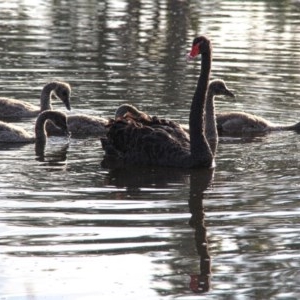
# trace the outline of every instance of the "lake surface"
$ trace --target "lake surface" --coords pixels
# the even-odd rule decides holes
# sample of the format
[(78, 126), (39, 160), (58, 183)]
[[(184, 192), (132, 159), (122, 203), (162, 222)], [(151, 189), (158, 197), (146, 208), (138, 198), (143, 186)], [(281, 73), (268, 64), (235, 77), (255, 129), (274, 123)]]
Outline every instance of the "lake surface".
[[(44, 159), (36, 158), (33, 145), (0, 145), (0, 299), (294, 299), (300, 299), (300, 168), (299, 134), (292, 132), (277, 132), (263, 136), (220, 137), (215, 169), (194, 171), (152, 168), (102, 169), (100, 163), (104, 154), (98, 138), (77, 139), (49, 138)], [(292, 124), (299, 121), (300, 87), (300, 6), (298, 1), (95, 1), (53, 1), (11, 0), (0, 2), (0, 65), (1, 71), (0, 96), (11, 97), (37, 104), (43, 84), (54, 79), (70, 82), (72, 89), (72, 112), (111, 117), (120, 104), (131, 103), (153, 115), (164, 116), (187, 124), (190, 104), (200, 67), (200, 61), (187, 62), (185, 57), (195, 36), (206, 33), (212, 40), (214, 58), (211, 77), (223, 79), (236, 96), (235, 100), (220, 97), (216, 99), (217, 111), (244, 111), (254, 113), (278, 124)], [(32, 132), (35, 119), (24, 119), (17, 124)], [(65, 110), (58, 101), (53, 104), (56, 109)]]

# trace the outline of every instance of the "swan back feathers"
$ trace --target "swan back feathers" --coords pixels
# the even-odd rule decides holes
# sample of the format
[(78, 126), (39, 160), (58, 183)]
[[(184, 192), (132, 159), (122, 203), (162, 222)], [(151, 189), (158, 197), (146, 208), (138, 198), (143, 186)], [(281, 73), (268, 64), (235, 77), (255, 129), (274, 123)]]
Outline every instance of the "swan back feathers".
[(170, 166), (181, 167), (185, 165), (182, 158), (184, 155), (188, 161), (189, 155), (189, 147), (182, 147), (181, 143), (165, 130), (159, 127), (151, 127), (135, 121), (136, 120), (121, 118), (123, 119), (111, 120), (110, 123), (110, 128), (106, 138), (101, 139), (102, 145), (105, 151), (116, 156), (124, 162), (124, 164), (147, 165)]

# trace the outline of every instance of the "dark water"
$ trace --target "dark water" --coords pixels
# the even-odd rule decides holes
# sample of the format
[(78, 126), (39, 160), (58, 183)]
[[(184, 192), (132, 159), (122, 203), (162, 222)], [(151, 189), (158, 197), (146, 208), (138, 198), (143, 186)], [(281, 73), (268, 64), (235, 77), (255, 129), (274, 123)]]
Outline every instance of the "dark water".
[[(36, 159), (33, 145), (0, 145), (1, 160), (0, 165), (0, 299), (259, 299), (298, 299), (300, 295), (300, 225), (299, 134), (292, 132), (278, 132), (258, 137), (221, 137), (214, 170), (187, 171), (168, 169), (141, 169), (107, 170), (100, 167), (103, 152), (98, 139), (71, 139), (68, 144), (61, 138), (50, 138), (44, 160)], [(210, 36), (214, 47), (212, 78), (223, 78), (236, 95), (235, 101), (217, 97), (216, 103), (218, 111), (233, 110), (252, 112), (280, 124), (290, 124), (299, 120), (300, 70), (300, 6), (297, 1), (42, 1), (12, 0), (0, 2), (0, 64), (1, 72), (0, 95), (38, 103), (41, 88), (49, 80), (57, 79), (69, 82), (73, 88), (72, 101), (73, 111), (102, 116), (111, 116), (120, 104), (129, 102), (152, 114), (187, 122), (189, 107), (200, 66), (199, 62), (186, 63), (185, 56), (195, 35), (204, 33)], [(29, 130), (33, 130), (33, 118), (17, 123)], [(201, 281), (204, 294), (196, 283)], [(64, 110), (57, 101), (55, 108)]]

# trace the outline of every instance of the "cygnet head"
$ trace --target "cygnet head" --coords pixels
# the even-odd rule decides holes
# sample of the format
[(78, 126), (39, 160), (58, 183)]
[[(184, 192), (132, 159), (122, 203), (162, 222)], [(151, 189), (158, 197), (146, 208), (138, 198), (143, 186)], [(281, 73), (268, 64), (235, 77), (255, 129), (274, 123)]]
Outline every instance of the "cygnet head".
[(143, 112), (139, 110), (134, 106), (129, 104), (123, 104), (116, 110), (115, 114), (115, 118), (122, 117), (130, 116), (134, 118), (142, 118), (149, 119), (149, 116)]
[(56, 85), (55, 89), (53, 91), (54, 95), (58, 98), (62, 100), (62, 101), (65, 105), (68, 110), (71, 110), (70, 101), (71, 92), (71, 88), (69, 84), (64, 82), (60, 82), (60, 83)]
[(58, 111), (46, 110), (39, 114), (39, 115), (37, 119), (37, 123), (42, 123), (42, 124), (49, 120), (50, 121), (55, 125), (61, 129), (65, 134), (65, 135), (69, 136), (69, 133), (67, 123), (67, 115), (62, 112)]
[(216, 80), (211, 81), (209, 85), (209, 91), (213, 93), (212, 94), (217, 96), (220, 95), (228, 96), (234, 98), (235, 98), (235, 96), (227, 87), (224, 81), (220, 79), (216, 79)]

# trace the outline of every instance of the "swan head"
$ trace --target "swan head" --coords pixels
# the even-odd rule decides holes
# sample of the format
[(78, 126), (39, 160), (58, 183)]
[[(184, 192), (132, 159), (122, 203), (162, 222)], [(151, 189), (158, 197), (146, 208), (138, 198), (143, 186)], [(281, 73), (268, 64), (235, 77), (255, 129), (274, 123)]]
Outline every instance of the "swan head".
[(55, 115), (50, 119), (53, 123), (63, 131), (66, 136), (70, 136), (69, 130), (68, 129), (67, 120), (67, 116), (63, 113), (56, 111), (55, 110)]
[(115, 114), (115, 118), (122, 117), (123, 117), (128, 113), (130, 113), (136, 117), (139, 117), (142, 112), (140, 111), (134, 106), (130, 104), (123, 104), (116, 110)]
[(214, 95), (218, 96), (219, 95), (229, 96), (230, 97), (235, 98), (235, 96), (227, 87), (224, 81), (220, 79), (214, 79), (216, 80), (212, 80), (209, 85), (209, 92), (210, 92)]
[(54, 95), (62, 101), (65, 105), (68, 110), (71, 110), (70, 100), (71, 92), (71, 88), (69, 84), (65, 82), (57, 82), (57, 84), (54, 90), (53, 91)]
[(141, 119), (150, 120), (151, 118), (151, 117), (134, 106), (130, 104), (123, 104), (116, 110), (115, 115), (115, 119), (125, 117), (123, 118), (129, 117), (135, 119)]
[(199, 36), (193, 40), (192, 47), (191, 51), (190, 52), (187, 57), (190, 60), (201, 54), (208, 53), (212, 52), (211, 51), (211, 43), (209, 39), (207, 37), (203, 36)]
[(67, 120), (67, 116), (63, 112), (57, 111), (47, 110), (39, 114), (37, 121), (37, 122), (46, 123), (46, 121), (51, 121), (54, 125), (58, 127), (63, 131), (66, 136), (68, 136), (70, 135), (68, 129)]

